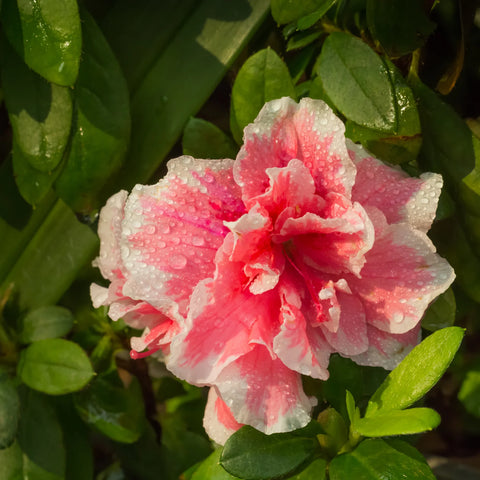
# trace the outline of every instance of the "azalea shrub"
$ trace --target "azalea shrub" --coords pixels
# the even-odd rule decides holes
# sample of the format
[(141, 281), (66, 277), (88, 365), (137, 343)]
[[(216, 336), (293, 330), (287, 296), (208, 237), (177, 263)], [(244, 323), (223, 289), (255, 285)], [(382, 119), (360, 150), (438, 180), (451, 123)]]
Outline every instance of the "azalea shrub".
[(0, 182), (0, 475), (1, 479), (192, 479), (433, 479), (442, 472), (435, 458), (473, 456), (480, 432), (480, 359), (476, 350), (480, 296), (479, 69), (480, 9), (475, 2), (398, 0), (292, 0), (143, 0), (139, 1), (5, 0), (0, 1), (2, 120)]

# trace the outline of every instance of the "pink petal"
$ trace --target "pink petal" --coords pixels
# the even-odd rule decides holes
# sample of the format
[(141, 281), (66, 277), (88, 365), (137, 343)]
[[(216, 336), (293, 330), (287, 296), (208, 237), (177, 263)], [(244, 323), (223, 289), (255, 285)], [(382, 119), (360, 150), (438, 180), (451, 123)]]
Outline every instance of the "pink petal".
[[(279, 302), (274, 290), (258, 295), (252, 294), (248, 287), (251, 280), (245, 275), (243, 262), (229, 262), (228, 246), (219, 251), (217, 258), (217, 268), (214, 279), (201, 282), (193, 293), (185, 330), (172, 341), (171, 353), (167, 366), (177, 376), (197, 385), (216, 384), (216, 380), (221, 371), (232, 362), (251, 351), (256, 344), (262, 344), (271, 349), (273, 336), (278, 329), (278, 320)], [(225, 243), (234, 242), (230, 235)]]
[(129, 297), (146, 301), (171, 317), (180, 318), (185, 316), (190, 296), (195, 286), (202, 280), (211, 276), (214, 270), (214, 256), (228, 231), (222, 222), (236, 219), (245, 212), (239, 197), (241, 192), (233, 181), (231, 172), (232, 160), (194, 160), (190, 157), (181, 157), (168, 162), (168, 174), (158, 184), (151, 186), (136, 186), (127, 201), (122, 229), (122, 259), (126, 269), (126, 281), (122, 291)]
[(390, 224), (402, 222), (408, 223), (413, 227), (426, 233), (434, 220), (439, 197), (443, 183), (441, 175), (431, 173), (424, 173), (418, 178), (413, 178), (409, 176), (399, 168), (388, 166), (371, 156), (360, 146), (349, 142), (348, 146), (350, 155), (357, 166), (357, 177), (352, 193), (352, 198), (364, 206), (374, 206), (381, 210)]
[(273, 358), (268, 350), (263, 345), (257, 345), (252, 351), (229, 364), (221, 373), (215, 383), (220, 395), (232, 413), (237, 422), (250, 425), (266, 434), (289, 431), (305, 426), (310, 420), (310, 413), (312, 406), (316, 404), (316, 399), (309, 399), (303, 391), (301, 376), (287, 367), (277, 358)]
[(313, 327), (311, 323), (305, 317), (302, 308), (305, 301), (300, 294), (294, 277), (289, 278), (284, 274), (279, 290), (282, 303), (280, 310), (281, 327), (279, 332), (275, 337), (273, 345), (274, 351), (287, 367), (302, 374), (325, 380), (328, 376), (328, 366), (329, 356), (332, 351), (321, 329)]
[(383, 234), (377, 238), (373, 247), (366, 255), (366, 263), (361, 273), (362, 279), (352, 277), (347, 280), (353, 292), (360, 296), (364, 306), (368, 323), (383, 331), (399, 334), (407, 332), (417, 325), (430, 302), (449, 287), (455, 276), (453, 270), (447, 262), (435, 253), (435, 247), (425, 234), (404, 224), (396, 224), (383, 227)]
[(358, 298), (351, 294), (335, 289), (335, 295), (339, 306), (340, 314), (338, 328), (333, 331), (325, 324), (321, 325), (323, 333), (332, 350), (341, 354), (341, 355), (350, 357), (361, 354), (367, 350), (369, 343), (368, 344), (366, 318), (362, 303)]
[(266, 103), (254, 122), (244, 129), (244, 144), (239, 153), (234, 168), (235, 179), (242, 188), (242, 197), (248, 209), (254, 203), (257, 196), (261, 195), (267, 190), (269, 183), (267, 169), (274, 167), (284, 168), (293, 158), (302, 161), (310, 171), (315, 183), (316, 191), (320, 196), (331, 190), (349, 197), (354, 182), (355, 168), (349, 157), (345, 146), (344, 125), (324, 102), (307, 98), (302, 99), (298, 105), (288, 97)]
[(421, 341), (420, 323), (417, 326), (405, 333), (399, 334), (394, 334), (382, 331), (370, 325), (368, 327), (368, 337), (369, 347), (367, 351), (359, 355), (350, 357), (359, 365), (376, 366), (390, 370), (394, 369), (413, 348)]
[(94, 260), (93, 265), (99, 268), (104, 278), (114, 280), (120, 276), (123, 266), (121, 259), (119, 242), (121, 235), (121, 226), (124, 214), (124, 209), (125, 203), (128, 193), (122, 190), (109, 198), (105, 206), (101, 209), (98, 226), (98, 233), (100, 240), (100, 252), (98, 257)]
[(228, 438), (243, 425), (238, 423), (235, 419), (225, 403), (219, 396), (215, 388), (211, 387), (209, 391), (207, 403), (204, 416), (203, 423), (206, 432), (210, 438), (220, 445), (224, 445)]

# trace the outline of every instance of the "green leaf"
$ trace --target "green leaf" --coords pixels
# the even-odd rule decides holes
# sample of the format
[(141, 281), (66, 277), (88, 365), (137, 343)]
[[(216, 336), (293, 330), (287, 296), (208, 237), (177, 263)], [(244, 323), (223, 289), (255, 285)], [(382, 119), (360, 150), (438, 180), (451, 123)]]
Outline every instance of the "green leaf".
[(61, 480), (65, 474), (66, 456), (61, 427), (53, 407), (47, 397), (23, 387), (20, 391), (21, 403), (21, 414), (19, 426), (18, 442), (23, 452), (24, 461), (23, 468), (24, 478), (38, 478), (42, 480)]
[(14, 138), (12, 150), (12, 160), (14, 177), (19, 191), (23, 198), (29, 203), (35, 207), (46, 197), (51, 190), (52, 185), (58, 175), (59, 170), (51, 172), (42, 172), (32, 167), (27, 156), (23, 152), (17, 145)]
[(367, 20), (370, 31), (375, 39), (378, 40), (388, 55), (392, 57), (402, 56), (412, 52), (423, 45), (426, 41), (428, 37), (435, 29), (435, 25), (425, 14), (424, 6), (417, 0), (390, 0), (386, 2), (382, 0), (367, 0)]
[(443, 328), (452, 326), (454, 324), (456, 313), (456, 303), (454, 294), (452, 289), (450, 288), (438, 297), (429, 307), (422, 320), (422, 327), (430, 331), (435, 331)]
[(278, 24), (285, 24), (299, 19), (318, 10), (326, 4), (332, 4), (333, 2), (326, 0), (303, 0), (300, 2), (292, 0), (272, 0), (271, 2), (272, 16)]
[(292, 433), (266, 435), (248, 426), (244, 426), (230, 437), (225, 444), (220, 461), (221, 465), (231, 474), (240, 478), (247, 480), (274, 479), (292, 473), (304, 463), (312, 457), (319, 446), (318, 442), (313, 438), (300, 437)]
[(130, 92), (134, 92), (164, 49), (181, 27), (182, 23), (187, 19), (198, 2), (197, 0), (164, 0), (160, 2), (156, 0), (118, 0), (111, 5), (105, 16), (101, 21), (100, 26), (107, 40), (115, 54), (124, 73), (129, 87)]
[(317, 437), (321, 447), (327, 451), (332, 457), (338, 453), (348, 440), (348, 429), (344, 419), (335, 409), (331, 407), (321, 411), (317, 419), (326, 434), (319, 434)]
[(4, 2), (2, 9), (2, 21), (5, 33), (19, 55), (23, 56), (26, 64), (33, 70), (48, 80), (60, 85), (69, 86), (74, 84), (77, 77), (82, 42), (79, 13), (76, 0), (17, 0)]
[(52, 395), (57, 395), (74, 392), (84, 387), (93, 377), (94, 373), (89, 360), (86, 354), (78, 344), (62, 339), (47, 339), (35, 342), (21, 352), (20, 360), (18, 366), (18, 373), (23, 382), (34, 389)]
[(193, 474), (190, 480), (235, 480), (236, 477), (234, 477), (227, 472), (220, 464), (220, 457), (223, 449), (217, 449), (206, 459), (201, 463)]
[(325, 0), (319, 4), (319, 8), (313, 12), (297, 20), (297, 29), (304, 30), (309, 28), (319, 21), (336, 2), (336, 0)]
[(406, 408), (424, 396), (437, 382), (451, 363), (460, 345), (465, 331), (458, 327), (449, 327), (435, 332), (425, 339), (408, 354), (405, 358), (388, 376), (372, 397), (367, 408), (365, 417), (371, 417), (387, 411)]
[(215, 125), (205, 120), (197, 118), (191, 118), (188, 122), (184, 131), (182, 140), (183, 154), (193, 156), (194, 158), (207, 159), (223, 159), (228, 158), (235, 159), (238, 149), (234, 141)]
[(96, 198), (101, 189), (112, 174), (120, 167), (126, 154), (130, 133), (130, 117), (128, 91), (126, 83), (117, 61), (102, 33), (90, 15), (85, 12), (82, 16), (82, 22), (84, 41), (82, 59), (75, 91), (75, 112), (73, 126), (74, 133), (66, 165), (55, 186), (57, 193), (76, 211), (89, 212), (100, 204), (100, 199)]
[(8, 48), (5, 52), (5, 58), (2, 70), (2, 84), (9, 117), (12, 126), (15, 146), (14, 151), (14, 164), (17, 152), (23, 158), (35, 169), (45, 173), (51, 172), (60, 164), (69, 136), (72, 117), (72, 99), (69, 89), (50, 83), (26, 66), (14, 51)]
[(313, 31), (315, 32), (301, 32), (294, 35), (288, 40), (286, 51), (290, 51), (292, 50), (304, 48), (304, 47), (309, 45), (319, 38), (323, 34), (320, 32)]
[[(246, 125), (254, 121), (259, 112), (264, 105), (268, 101), (286, 96), (296, 99), (294, 86), (287, 67), (284, 63), (272, 49), (268, 48), (258, 52), (250, 57), (243, 65), (238, 74), (232, 89), (232, 97), (231, 108), (237, 125), (242, 132)], [(235, 138), (240, 144), (241, 138)]]
[(0, 372), (0, 451), (12, 445), (15, 439), (17, 431), (19, 416), (19, 400), (17, 392), (12, 382), (5, 373)]
[(66, 308), (59, 306), (44, 306), (30, 311), (23, 319), (19, 338), (22, 343), (29, 343), (45, 339), (61, 337), (67, 334), (73, 326), (74, 318), (72, 313)]
[(17, 442), (9, 447), (4, 449), (0, 449), (0, 477), (4, 480), (20, 480), (24, 479), (22, 470), (23, 468), (23, 463), (22, 452)]
[(434, 476), (427, 464), (408, 455), (396, 449), (381, 439), (370, 439), (362, 442), (354, 451), (335, 457), (330, 464), (329, 469), (330, 480), (343, 480), (347, 479), (370, 480), (403, 480), (407, 478), (410, 480), (435, 480)]
[(473, 415), (480, 418), (480, 369), (473, 369), (468, 371), (466, 376), (461, 386), (458, 396), (459, 400), (461, 401), (468, 412)]
[(324, 458), (317, 458), (306, 467), (306, 468), (296, 475), (289, 477), (288, 476), (289, 480), (326, 480), (327, 462)]
[(122, 383), (115, 370), (96, 378), (87, 389), (75, 395), (75, 405), (83, 420), (96, 428), (105, 435), (115, 441), (126, 443), (133, 443), (139, 439), (145, 428), (145, 415), (143, 398), (139, 384), (136, 378), (132, 376), (132, 380), (127, 389)]
[(374, 414), (373, 416), (359, 419), (354, 423), (353, 428), (357, 433), (367, 437), (378, 437), (400, 435), (409, 435), (429, 431), (438, 426), (441, 420), (437, 412), (428, 408), (411, 408), (413, 409), (388, 411), (389, 412)]
[[(115, 184), (120, 188), (131, 188), (136, 183), (145, 183), (157, 170), (159, 165), (169, 152), (181, 134), (188, 119), (198, 111), (225, 74), (235, 58), (243, 50), (246, 43), (255, 30), (261, 25), (269, 10), (270, 0), (229, 0), (229, 9), (225, 8), (224, 0), (200, 0), (195, 3), (195, 9), (176, 31), (174, 36), (157, 59), (151, 65), (149, 71), (132, 96), (132, 132), (130, 152), (125, 165)], [(175, 72), (174, 76), (164, 72)]]
[(325, 42), (319, 59), (317, 72), (328, 96), (343, 115), (348, 119), (365, 127), (386, 132), (394, 132), (397, 125), (394, 94), (388, 71), (384, 64), (377, 54), (363, 42), (357, 38), (345, 33), (335, 32), (330, 35)]
[(12, 258), (4, 259), (0, 257), (2, 261), (1, 267), (2, 281), (0, 292), (4, 292), (13, 284), (14, 292), (20, 310), (27, 310), (43, 305), (56, 303), (74, 279), (81, 268), (89, 262), (98, 250), (98, 237), (88, 226), (80, 223), (70, 209), (59, 199), (55, 204), (50, 197), (35, 210), (32, 216), (32, 224), (20, 233), (9, 228), (2, 231), (2, 237), (9, 248)]

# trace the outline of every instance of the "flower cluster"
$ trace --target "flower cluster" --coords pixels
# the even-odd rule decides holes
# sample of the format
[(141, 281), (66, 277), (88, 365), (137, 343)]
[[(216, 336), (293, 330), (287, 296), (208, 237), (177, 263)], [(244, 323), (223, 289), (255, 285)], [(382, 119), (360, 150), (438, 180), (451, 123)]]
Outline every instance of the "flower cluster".
[(111, 319), (123, 318), (131, 327), (144, 330), (142, 337), (132, 339), (133, 359), (161, 350), (168, 369), (194, 385), (211, 386), (204, 422), (208, 434), (220, 444), (243, 423), (267, 433), (288, 431), (307, 425), (314, 400), (303, 393), (301, 375), (327, 380), (329, 357), (335, 352), (360, 364), (393, 368), (418, 341), (421, 317), (431, 301), (450, 286), (455, 274), (446, 261), (439, 257), (426, 234), (434, 218), (443, 179), (438, 174), (426, 173), (419, 178), (411, 178), (400, 169), (387, 166), (344, 137), (344, 126), (324, 102), (305, 98), (298, 104), (288, 98), (267, 102), (254, 123), (245, 128), (244, 144), (235, 160), (198, 160), (185, 156), (169, 161), (167, 175), (154, 186), (137, 185), (129, 196), (124, 190), (111, 197), (101, 213), (99, 227), (101, 250), (96, 263), (110, 284), (108, 288), (92, 285), (91, 294), (95, 306), (108, 305)]

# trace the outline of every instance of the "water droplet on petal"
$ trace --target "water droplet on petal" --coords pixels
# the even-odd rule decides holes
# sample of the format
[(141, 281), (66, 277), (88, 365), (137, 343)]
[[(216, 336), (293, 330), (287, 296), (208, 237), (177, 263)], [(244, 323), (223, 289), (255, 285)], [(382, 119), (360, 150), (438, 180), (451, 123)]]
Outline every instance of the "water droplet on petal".
[(203, 246), (205, 243), (205, 241), (203, 237), (195, 236), (193, 237), (192, 238), (192, 244), (195, 246)]
[(177, 254), (172, 256), (169, 260), (170, 265), (175, 269), (182, 269), (186, 266), (187, 262), (187, 261), (186, 257), (180, 254)]
[(404, 315), (400, 312), (395, 312), (393, 315), (393, 319), (392, 317), (393, 322), (397, 323), (401, 323), (404, 319)]
[(148, 225), (146, 228), (146, 232), (149, 234), (154, 234), (156, 230), (155, 226), (153, 225)]

